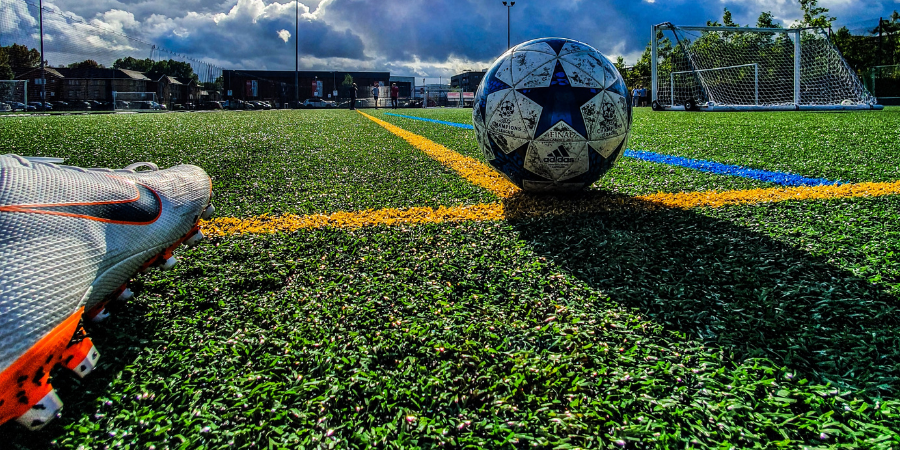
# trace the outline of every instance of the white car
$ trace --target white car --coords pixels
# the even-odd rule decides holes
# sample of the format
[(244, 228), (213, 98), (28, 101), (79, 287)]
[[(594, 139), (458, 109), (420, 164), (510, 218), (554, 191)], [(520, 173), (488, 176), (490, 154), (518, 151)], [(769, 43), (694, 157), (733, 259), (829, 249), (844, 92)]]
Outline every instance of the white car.
[(303, 102), (303, 107), (310, 108), (331, 108), (335, 107), (334, 102), (322, 100), (322, 99), (311, 98), (307, 99)]

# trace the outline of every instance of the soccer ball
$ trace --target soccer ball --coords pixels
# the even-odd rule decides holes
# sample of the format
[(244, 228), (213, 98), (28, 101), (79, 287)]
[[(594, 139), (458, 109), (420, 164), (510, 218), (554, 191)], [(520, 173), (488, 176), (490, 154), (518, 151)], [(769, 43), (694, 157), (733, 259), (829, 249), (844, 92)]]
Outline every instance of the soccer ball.
[(542, 38), (519, 44), (500, 56), (491, 66), (478, 87), (473, 108), (473, 122), (478, 144), (489, 164), (521, 189), (529, 191), (574, 191), (589, 186), (605, 174), (624, 152), (631, 124), (631, 108), (623, 78), (609, 60), (589, 45), (565, 38)]

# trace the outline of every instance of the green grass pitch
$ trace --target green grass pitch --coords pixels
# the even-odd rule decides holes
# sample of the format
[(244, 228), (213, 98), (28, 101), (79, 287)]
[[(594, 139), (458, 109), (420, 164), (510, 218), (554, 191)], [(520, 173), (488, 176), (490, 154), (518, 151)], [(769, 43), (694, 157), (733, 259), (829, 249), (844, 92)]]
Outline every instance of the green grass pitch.
[[(299, 230), (292, 233), (216, 237), (186, 251), (174, 271), (140, 274), (132, 284), (136, 299), (116, 307), (108, 321), (88, 328), (102, 356), (97, 370), (82, 381), (61, 370), (52, 379), (65, 404), (62, 416), (39, 433), (28, 433), (11, 423), (0, 427), (0, 447), (16, 449), (72, 448), (189, 449), (266, 448), (900, 448), (900, 195), (703, 208), (650, 210), (625, 208), (614, 213), (550, 218)], [(0, 117), (0, 153), (64, 157), (72, 165), (119, 167), (138, 161), (199, 164), (213, 176), (217, 216), (243, 218), (264, 214), (311, 214), (398, 208), (473, 205), (500, 201), (493, 193), (472, 184), (360, 114), (342, 110), (277, 111), (30, 117)], [(897, 147), (900, 108), (877, 112), (841, 113), (658, 113), (636, 109), (628, 148), (856, 183), (900, 181)], [(773, 188), (774, 184), (624, 158), (592, 188), (624, 195)], [(472, 131), (372, 112), (365, 112), (473, 158), (480, 157)], [(470, 124), (470, 110), (432, 109), (397, 112)]]

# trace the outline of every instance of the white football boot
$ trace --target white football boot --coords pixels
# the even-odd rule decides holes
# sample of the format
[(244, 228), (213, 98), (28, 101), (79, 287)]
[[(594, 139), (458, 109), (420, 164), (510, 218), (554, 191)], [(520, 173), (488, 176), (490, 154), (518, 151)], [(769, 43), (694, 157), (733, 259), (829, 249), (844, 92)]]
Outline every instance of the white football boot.
[(184, 164), (161, 171), (152, 163), (137, 163), (120, 170), (89, 169), (53, 164), (63, 161), (51, 158), (27, 158), (14, 155), (0, 155), (0, 322), (0, 424), (15, 418), (28, 428), (39, 429), (58, 414), (61, 402), (48, 382), (49, 371), (59, 363), (83, 376), (91, 371), (100, 356), (81, 326), (81, 319), (101, 320), (107, 316), (105, 305), (115, 299), (128, 299), (132, 294), (125, 284), (137, 271), (154, 266), (169, 268), (177, 262), (171, 252), (182, 243), (193, 244), (202, 239), (197, 222), (212, 215), (210, 178), (201, 168)]

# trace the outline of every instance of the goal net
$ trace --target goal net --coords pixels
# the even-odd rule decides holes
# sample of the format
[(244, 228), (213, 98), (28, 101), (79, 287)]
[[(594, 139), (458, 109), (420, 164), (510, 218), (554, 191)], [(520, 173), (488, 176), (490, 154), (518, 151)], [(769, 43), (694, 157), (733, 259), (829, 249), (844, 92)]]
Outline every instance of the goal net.
[(652, 105), (655, 109), (702, 110), (780, 110), (881, 109), (879, 105), (831, 42), (825, 30), (818, 28), (791, 29), (732, 27), (681, 27), (666, 23), (653, 26), (651, 47)]
[(19, 109), (15, 106), (18, 104), (28, 104), (28, 88), (26, 80), (0, 80), (0, 102), (8, 104), (13, 109)]
[(131, 92), (113, 91), (113, 100), (116, 105), (115, 109), (151, 109), (152, 105), (150, 102), (157, 103), (157, 96), (156, 92)]

